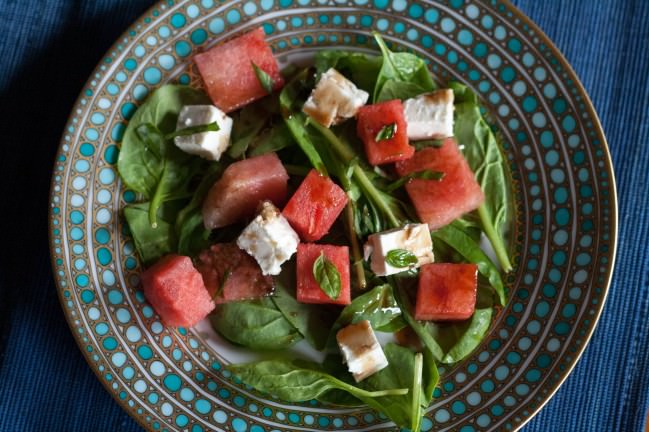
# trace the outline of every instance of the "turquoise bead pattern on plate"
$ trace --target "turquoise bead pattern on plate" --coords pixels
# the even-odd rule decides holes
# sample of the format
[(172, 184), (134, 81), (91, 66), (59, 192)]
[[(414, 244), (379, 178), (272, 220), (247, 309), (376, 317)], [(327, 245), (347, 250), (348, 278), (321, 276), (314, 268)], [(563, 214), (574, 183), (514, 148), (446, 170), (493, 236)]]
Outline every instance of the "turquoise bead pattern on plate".
[(604, 303), (615, 256), (617, 211), (614, 177), (604, 135), (590, 101), (570, 67), (538, 28), (507, 2), (491, 0), (458, 0), (423, 2), (404, 0), (269, 0), (220, 2), (191, 0), (158, 2), (127, 30), (107, 52), (82, 91), (64, 131), (52, 177), (50, 237), (53, 268), (62, 305), (75, 338), (100, 380), (121, 405), (148, 430), (231, 431), (359, 430), (394, 430), (394, 426), (383, 416), (367, 408), (338, 409), (317, 403), (289, 404), (267, 397), (243, 385), (227, 371), (227, 361), (197, 329), (165, 328), (139, 288), (140, 265), (119, 210), (138, 197), (122, 185), (115, 169), (119, 147), (127, 122), (147, 95), (166, 82), (201, 85), (191, 65), (191, 56), (240, 33), (262, 25), (279, 61), (312, 55), (318, 49), (341, 48), (365, 52), (377, 51), (369, 32), (379, 30), (394, 49), (411, 51), (424, 58), (439, 81), (460, 80), (477, 91), (503, 143), (503, 150), (510, 167), (515, 209), (510, 248), (516, 268), (506, 279), (511, 301), (497, 316), (484, 342), (462, 363), (441, 369), (441, 380), (422, 424), (422, 430), (517, 430), (539, 410), (568, 375), (591, 336)]

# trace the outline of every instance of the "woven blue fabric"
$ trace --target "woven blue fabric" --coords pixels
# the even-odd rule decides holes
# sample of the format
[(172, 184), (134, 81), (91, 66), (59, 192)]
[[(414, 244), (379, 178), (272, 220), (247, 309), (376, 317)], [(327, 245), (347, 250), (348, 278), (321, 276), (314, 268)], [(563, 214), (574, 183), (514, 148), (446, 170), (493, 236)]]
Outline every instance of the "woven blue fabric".
[[(58, 302), (51, 274), (47, 238), (47, 203), (52, 162), (61, 132), (76, 96), (100, 57), (125, 28), (151, 4), (151, 0), (1, 0), (0, 7), (0, 169), (3, 204), (0, 214), (4, 246), (0, 250), (0, 431), (137, 431), (142, 429), (114, 402), (87, 366), (70, 333)], [(579, 364), (549, 404), (523, 429), (527, 431), (641, 431), (649, 402), (649, 205), (649, 0), (517, 0), (513, 1), (545, 31), (567, 57), (590, 94), (604, 126), (615, 164), (620, 205), (620, 226), (617, 265), (604, 314), (590, 344)]]

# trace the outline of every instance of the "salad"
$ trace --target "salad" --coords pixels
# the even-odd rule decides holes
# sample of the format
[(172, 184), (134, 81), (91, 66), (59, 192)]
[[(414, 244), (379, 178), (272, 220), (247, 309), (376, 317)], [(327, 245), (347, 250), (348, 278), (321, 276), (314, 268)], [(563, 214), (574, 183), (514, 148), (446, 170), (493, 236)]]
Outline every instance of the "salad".
[[(195, 56), (194, 60), (205, 88), (166, 84), (151, 94), (130, 119), (120, 150), (118, 168), (122, 181), (142, 199), (124, 208), (124, 217), (145, 270), (140, 277), (146, 297), (167, 326), (191, 326), (207, 317), (216, 331), (231, 343), (256, 351), (278, 352), (257, 362), (228, 365), (228, 371), (256, 389), (290, 402), (317, 401), (338, 405), (368, 405), (389, 417), (398, 425), (418, 432), (424, 409), (430, 404), (438, 379), (437, 364), (459, 363), (481, 342), (498, 310), (508, 302), (502, 274), (511, 270), (505, 238), (512, 215), (509, 173), (494, 133), (485, 120), (476, 95), (464, 85), (452, 81), (440, 87), (422, 59), (411, 53), (391, 51), (379, 34), (373, 34), (381, 54), (373, 55), (326, 50), (317, 53), (312, 67), (280, 69), (259, 28)], [(303, 340), (324, 354), (322, 363), (307, 361), (286, 349)]]

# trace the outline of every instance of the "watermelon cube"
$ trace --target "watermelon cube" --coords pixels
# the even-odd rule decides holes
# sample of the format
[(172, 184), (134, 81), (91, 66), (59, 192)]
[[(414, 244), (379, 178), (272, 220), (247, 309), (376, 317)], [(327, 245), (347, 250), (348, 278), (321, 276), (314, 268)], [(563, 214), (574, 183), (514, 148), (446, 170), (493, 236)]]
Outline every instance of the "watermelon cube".
[(272, 277), (263, 275), (260, 267), (254, 259), (234, 243), (213, 244), (209, 249), (202, 251), (199, 255), (196, 266), (201, 275), (206, 288), (216, 304), (258, 298), (271, 294), (274, 286)]
[[(319, 244), (299, 243), (297, 251), (297, 302), (307, 303), (346, 305), (351, 304), (350, 281), (350, 270), (349, 251), (347, 246), (323, 245)], [(326, 259), (332, 262), (340, 274), (341, 286), (340, 295), (335, 299), (330, 298), (323, 292), (315, 278), (313, 272), (313, 267), (316, 260), (322, 253)]]
[(415, 148), (409, 145), (407, 133), (407, 124), (405, 118), (403, 106), (401, 100), (393, 100), (371, 105), (367, 105), (360, 108), (357, 115), (357, 134), (363, 142), (368, 160), (372, 165), (380, 165), (410, 158), (415, 153)]
[(293, 228), (300, 236), (303, 241), (311, 242), (319, 240), (327, 233), (348, 202), (348, 197), (344, 191), (328, 177), (320, 174), (315, 170), (311, 170), (290, 199), (282, 212), (283, 216), (287, 219)]
[(471, 169), (461, 153), (454, 139), (446, 139), (440, 148), (429, 147), (417, 152), (409, 159), (395, 163), (396, 172), (401, 176), (425, 170), (429, 170), (444, 173), (442, 180), (411, 179), (405, 186), (407, 192), (421, 221), (428, 224), (429, 228), (433, 230), (443, 227), (464, 214), (478, 208), (484, 200), (484, 195)]
[(284, 83), (279, 67), (270, 47), (265, 41), (263, 28), (258, 28), (193, 57), (210, 97), (215, 105), (226, 113), (237, 109), (268, 94), (267, 90), (263, 88), (255, 71), (253, 64), (271, 77), (274, 90), (280, 89)]
[(145, 296), (166, 325), (173, 326), (192, 326), (206, 317), (215, 307), (214, 303), (205, 287), (202, 276), (194, 267), (189, 257), (176, 255), (167, 255), (141, 274), (141, 280)]
[(211, 187), (203, 204), (202, 212), (204, 224), (207, 229), (223, 227), (253, 216), (260, 201), (269, 200), (279, 207), (286, 203), (288, 175), (280, 160), (274, 152), (263, 155), (235, 162), (228, 166), (223, 173), (222, 177)]
[(415, 311), (415, 319), (420, 320), (447, 321), (464, 320), (470, 318), (475, 310), (477, 287), (477, 265), (472, 264), (431, 263), (421, 267), (420, 272)]

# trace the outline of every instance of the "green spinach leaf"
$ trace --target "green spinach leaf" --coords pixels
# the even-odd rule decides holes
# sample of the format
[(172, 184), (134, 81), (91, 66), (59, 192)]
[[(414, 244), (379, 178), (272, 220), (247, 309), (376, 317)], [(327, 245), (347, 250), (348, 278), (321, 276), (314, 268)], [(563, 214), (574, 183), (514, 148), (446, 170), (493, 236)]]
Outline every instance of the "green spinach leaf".
[(272, 113), (266, 108), (266, 104), (261, 101), (243, 107), (234, 117), (231, 138), (231, 144), (227, 154), (234, 159), (240, 159), (246, 152), (249, 146), (260, 133), (268, 123)]
[[(128, 187), (140, 193), (147, 199), (153, 199), (164, 171), (166, 158), (159, 151), (148, 146), (137, 133), (139, 126), (146, 124), (151, 124), (163, 134), (175, 131), (178, 114), (184, 105), (210, 104), (209, 98), (203, 92), (187, 86), (173, 85), (165, 85), (156, 90), (138, 109), (130, 120), (123, 137), (117, 165), (121, 178)], [(179, 150), (171, 158), (185, 154)], [(167, 168), (167, 175), (174, 175), (171, 168)], [(169, 147), (176, 147), (170, 143)]]
[(317, 53), (315, 57), (315, 66), (318, 80), (322, 73), (326, 72), (330, 68), (334, 68), (353, 82), (359, 88), (371, 94), (375, 88), (376, 80), (382, 65), (383, 60), (380, 56), (376, 56), (346, 51), (332, 50), (324, 50)]
[(258, 156), (272, 152), (276, 152), (294, 144), (294, 140), (286, 124), (279, 124), (262, 133), (258, 137), (251, 145), (248, 154), (251, 157)]
[(149, 202), (144, 203), (130, 204), (123, 209), (125, 219), (127, 223), (140, 258), (145, 266), (152, 264), (160, 258), (170, 253), (175, 252), (177, 245), (177, 237), (172, 223), (166, 221), (163, 216), (158, 218), (158, 224), (156, 228), (151, 227), (148, 216), (149, 214)]
[(285, 349), (302, 339), (302, 335), (284, 316), (278, 309), (270, 298), (266, 297), (258, 300), (230, 302), (219, 305), (214, 313), (210, 315), (210, 320), (215, 330), (228, 340), (233, 343), (257, 350), (274, 350)]
[[(378, 33), (374, 33), (375, 39), (381, 51), (383, 58), (382, 66), (377, 78), (373, 94), (373, 100), (375, 103), (389, 98), (394, 96), (396, 84), (390, 84), (386, 92), (386, 96), (382, 95), (383, 89), (388, 81), (391, 80), (395, 83), (400, 82), (407, 82), (412, 85), (407, 86), (413, 93), (415, 86), (420, 87), (416, 90), (416, 94), (432, 91), (435, 87), (432, 77), (424, 61), (415, 55), (410, 53), (400, 52), (395, 53), (391, 51)], [(397, 91), (402, 92), (406, 86), (403, 86)]]
[(277, 308), (283, 315), (300, 333), (310, 345), (321, 351), (324, 347), (331, 327), (335, 317), (335, 312), (325, 305), (320, 305), (299, 303), (296, 299), (294, 261), (284, 264), (285, 267), (280, 275), (275, 278), (275, 292), (271, 298)]
[(285, 401), (292, 402), (301, 402), (315, 399), (329, 390), (336, 389), (343, 390), (364, 401), (389, 395), (403, 395), (408, 393), (408, 387), (383, 388), (379, 390), (366, 390), (343, 381), (329, 374), (317, 363), (299, 360), (266, 360), (253, 363), (241, 364), (234, 364), (226, 367), (232, 374), (238, 377), (246, 384), (251, 386), (260, 391), (274, 395)]
[(359, 321), (368, 320), (375, 331), (386, 332), (395, 332), (401, 329), (406, 325), (401, 316), (401, 311), (394, 297), (392, 286), (388, 284), (382, 284), (354, 298), (351, 304), (347, 305), (342, 311), (331, 328), (328, 340), (327, 347), (335, 352), (337, 346), (336, 337), (336, 333), (342, 328), (348, 325), (358, 323)]
[(467, 87), (455, 82), (452, 86), (456, 98), (454, 132), (458, 142), (464, 145), (464, 154), (476, 177), (485, 195), (485, 202), (478, 210), (479, 217), (484, 231), (493, 247), (503, 270), (508, 273), (512, 268), (504, 240), (512, 210), (510, 204), (511, 194), (509, 188), (510, 180), (504, 158), (498, 145), (496, 137), (482, 115), (477, 100), (477, 96)]
[(501, 305), (505, 306), (507, 302), (507, 297), (504, 285), (499, 272), (495, 265), (485, 253), (481, 250), (479, 245), (462, 227), (461, 223), (454, 221), (454, 222), (432, 233), (433, 239), (438, 239), (450, 246), (469, 262), (477, 264), (479, 273), (487, 279), (497, 294)]
[(209, 190), (222, 174), (226, 165), (222, 162), (212, 162), (208, 166), (204, 173), (203, 178), (196, 189), (191, 200), (178, 214), (175, 224), (175, 229), (178, 239), (178, 253), (182, 255), (192, 256), (209, 246), (209, 241), (210, 231), (204, 227), (202, 213), (202, 203)]
[(430, 91), (420, 85), (412, 82), (400, 81), (393, 79), (388, 79), (383, 85), (375, 103), (398, 99), (403, 101), (404, 100), (415, 97), (421, 94)]

